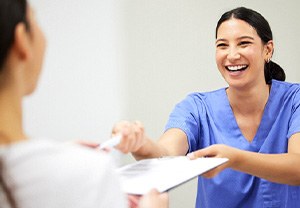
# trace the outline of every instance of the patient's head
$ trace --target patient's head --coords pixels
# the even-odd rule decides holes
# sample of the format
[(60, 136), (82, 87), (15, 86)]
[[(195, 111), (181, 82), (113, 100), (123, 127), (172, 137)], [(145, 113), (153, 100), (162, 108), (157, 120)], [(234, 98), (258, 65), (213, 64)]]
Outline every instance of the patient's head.
[(10, 80), (8, 79), (7, 74), (16, 76), (16, 73), (20, 73), (17, 76), (19, 77), (18, 82), (22, 82), (23, 95), (30, 94), (35, 88), (40, 72), (42, 65), (45, 47), (45, 39), (43, 34), (35, 20), (34, 14), (31, 8), (28, 4), (26, 0), (0, 0), (0, 64), (1, 86)]

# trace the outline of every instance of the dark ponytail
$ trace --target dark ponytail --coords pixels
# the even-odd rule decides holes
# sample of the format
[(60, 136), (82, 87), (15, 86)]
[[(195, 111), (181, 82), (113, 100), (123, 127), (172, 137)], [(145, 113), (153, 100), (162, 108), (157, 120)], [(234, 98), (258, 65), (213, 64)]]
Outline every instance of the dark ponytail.
[(273, 79), (281, 81), (285, 81), (286, 76), (284, 71), (279, 65), (272, 61), (269, 61), (269, 63), (265, 63), (264, 72), (265, 76), (265, 80), (267, 84), (271, 84), (271, 80)]
[[(268, 41), (273, 40), (272, 32), (268, 22), (267, 21), (261, 14), (253, 10), (243, 7), (239, 7), (237, 8), (229, 11), (223, 14), (219, 20), (216, 27), (216, 39), (217, 37), (217, 33), (220, 26), (223, 22), (229, 20), (230, 18), (234, 18), (242, 20), (246, 22), (254, 28), (264, 44), (268, 43)], [(264, 71), (266, 83), (270, 84), (272, 79), (283, 81), (285, 80), (285, 73), (283, 69), (277, 64), (272, 61), (269, 61), (269, 63), (265, 63)]]

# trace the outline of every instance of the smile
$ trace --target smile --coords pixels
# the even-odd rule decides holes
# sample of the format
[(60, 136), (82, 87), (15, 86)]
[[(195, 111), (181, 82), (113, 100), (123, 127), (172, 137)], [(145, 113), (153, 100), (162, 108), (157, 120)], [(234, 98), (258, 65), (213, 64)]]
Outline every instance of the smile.
[(242, 71), (246, 69), (247, 69), (248, 65), (236, 65), (234, 66), (227, 66), (225, 67), (227, 70), (231, 72)]

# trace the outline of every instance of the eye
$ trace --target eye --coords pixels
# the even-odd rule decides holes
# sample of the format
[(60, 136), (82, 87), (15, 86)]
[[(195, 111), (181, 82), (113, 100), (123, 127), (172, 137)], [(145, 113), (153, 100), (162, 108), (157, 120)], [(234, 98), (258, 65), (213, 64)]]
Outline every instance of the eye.
[(224, 43), (220, 43), (215, 46), (218, 48), (224, 48), (228, 46), (228, 45)]
[(249, 41), (242, 41), (238, 44), (241, 46), (245, 46), (244, 47), (253, 43)]

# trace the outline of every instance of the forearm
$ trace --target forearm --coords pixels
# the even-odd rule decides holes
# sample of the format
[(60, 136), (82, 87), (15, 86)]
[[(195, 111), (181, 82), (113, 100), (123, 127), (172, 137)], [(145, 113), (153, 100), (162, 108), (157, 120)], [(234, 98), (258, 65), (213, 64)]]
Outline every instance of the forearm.
[(149, 158), (155, 158), (169, 155), (167, 150), (161, 145), (157, 142), (152, 139), (148, 138), (147, 137), (145, 142), (137, 151), (133, 152), (132, 153), (132, 154), (136, 160), (139, 160)]
[(154, 158), (166, 156), (175, 156), (184, 155), (187, 153), (188, 149), (188, 145), (187, 138), (185, 134), (182, 130), (178, 129), (170, 129), (163, 134), (159, 140), (155, 141), (147, 137), (146, 136), (146, 141), (137, 151), (133, 152), (132, 153), (134, 157), (138, 160), (146, 158)]
[(300, 185), (300, 154), (295, 153), (275, 154), (265, 154), (257, 153), (246, 151), (239, 150), (236, 161), (232, 164), (232, 168), (236, 170), (244, 172), (273, 182), (286, 184), (293, 185)]

